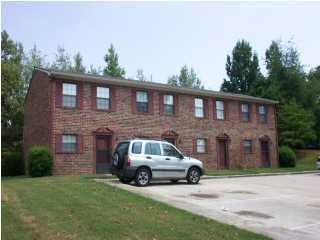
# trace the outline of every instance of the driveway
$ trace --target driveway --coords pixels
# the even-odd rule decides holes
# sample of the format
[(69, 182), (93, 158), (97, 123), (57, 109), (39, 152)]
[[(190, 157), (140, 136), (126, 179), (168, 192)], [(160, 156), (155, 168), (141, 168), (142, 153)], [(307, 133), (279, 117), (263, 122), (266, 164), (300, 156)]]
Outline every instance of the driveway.
[(154, 199), (194, 213), (218, 220), (218, 221), (230, 224), (269, 236), (275, 239), (307, 239), (318, 240), (320, 235), (320, 174), (314, 174), (289, 175), (273, 176), (251, 177), (216, 179), (211, 179), (201, 180), (198, 185), (189, 185), (184, 182), (173, 184), (165, 182), (156, 182), (147, 187), (142, 188), (131, 185), (122, 184), (115, 180), (102, 180), (107, 183)]

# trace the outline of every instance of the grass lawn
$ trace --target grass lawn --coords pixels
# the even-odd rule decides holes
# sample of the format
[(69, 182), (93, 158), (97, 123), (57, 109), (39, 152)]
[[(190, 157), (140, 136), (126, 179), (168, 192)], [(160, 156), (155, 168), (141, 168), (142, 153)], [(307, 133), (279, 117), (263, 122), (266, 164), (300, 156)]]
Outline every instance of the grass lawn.
[(312, 170), (316, 170), (316, 166), (315, 162), (317, 158), (320, 154), (320, 150), (305, 150), (304, 153), (305, 153), (303, 157), (297, 159), (296, 166), (297, 167), (291, 168), (260, 168), (240, 169), (218, 170), (207, 170), (206, 173), (208, 175), (218, 176), (225, 175), (242, 175), (249, 174), (268, 173), (272, 173), (291, 172), (295, 172)]
[(233, 226), (227, 225), (174, 208), (162, 203), (151, 200), (120, 189), (96, 182), (91, 177), (82, 177), (70, 176), (68, 177), (56, 177), (34, 178), (19, 177), (2, 179), (2, 239), (18, 240), (31, 239), (118, 239), (220, 239), (268, 239), (268, 238)]

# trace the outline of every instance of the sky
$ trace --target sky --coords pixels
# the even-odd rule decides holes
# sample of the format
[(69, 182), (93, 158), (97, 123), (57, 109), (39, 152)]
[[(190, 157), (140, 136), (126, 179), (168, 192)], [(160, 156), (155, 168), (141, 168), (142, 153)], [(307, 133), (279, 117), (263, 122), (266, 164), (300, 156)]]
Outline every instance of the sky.
[(262, 71), (265, 72), (264, 61), (264, 55), (272, 40), (293, 41), (295, 47), (300, 51), (300, 59), (306, 70), (320, 65), (320, 2), (249, 2), (141, 2), (137, 3), (129, 2), (86, 2), (2, 2), (1, 9), (2, 30), (6, 30), (11, 38), (22, 43), (25, 49), (31, 49), (34, 44), (46, 55), (47, 61), (53, 61), (58, 45), (62, 46), (72, 55), (79, 51), (82, 55), (86, 66), (104, 66), (104, 57), (110, 44), (114, 45), (119, 57), (119, 64), (126, 69), (126, 78), (136, 78), (137, 69), (143, 69), (146, 76), (156, 82), (166, 82), (169, 76), (178, 73), (184, 64), (194, 68), (206, 89), (219, 90), (221, 84), (226, 75), (225, 70), (226, 56), (231, 53), (238, 39), (246, 39), (258, 54)]

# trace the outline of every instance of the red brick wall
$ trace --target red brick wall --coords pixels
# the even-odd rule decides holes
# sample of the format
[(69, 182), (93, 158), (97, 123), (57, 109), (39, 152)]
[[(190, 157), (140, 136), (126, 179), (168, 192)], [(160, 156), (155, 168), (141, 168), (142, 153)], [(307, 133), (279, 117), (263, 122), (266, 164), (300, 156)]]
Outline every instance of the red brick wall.
[[(95, 138), (93, 132), (99, 128), (106, 127), (113, 131), (113, 147), (121, 140), (127, 139), (133, 136), (148, 136), (156, 138), (160, 138), (163, 133), (169, 129), (174, 131), (179, 134), (177, 145), (179, 149), (186, 153), (203, 161), (207, 168), (217, 168), (216, 137), (220, 134), (226, 134), (230, 137), (229, 150), (230, 167), (257, 167), (261, 166), (259, 137), (266, 135), (271, 139), (271, 156), (272, 166), (277, 166), (277, 153), (275, 119), (275, 113), (273, 105), (269, 105), (268, 114), (268, 124), (262, 124), (258, 123), (256, 111), (256, 104), (251, 103), (251, 121), (247, 123), (240, 122), (239, 111), (239, 101), (228, 100), (227, 112), (227, 120), (222, 121), (214, 119), (213, 112), (214, 98), (208, 98), (208, 117), (204, 119), (196, 119), (194, 116), (194, 96), (188, 95), (179, 95), (179, 111), (178, 116), (164, 116), (159, 113), (159, 92), (153, 90), (153, 114), (136, 114), (132, 112), (132, 89), (123, 87), (114, 87), (114, 96), (116, 100), (115, 111), (108, 112), (93, 110), (93, 106), (91, 100), (92, 89), (90, 83), (83, 83), (83, 87), (82, 108), (73, 110), (60, 108), (54, 108), (53, 121), (53, 125), (51, 139), (53, 152), (55, 149), (55, 135), (65, 133), (79, 134), (83, 136), (83, 142), (84, 148), (82, 154), (63, 154), (59, 153), (55, 154), (55, 167), (54, 172), (57, 174), (70, 174), (95, 173)], [(194, 142), (197, 137), (208, 138), (207, 154), (197, 154), (193, 152)], [(249, 155), (245, 159), (242, 153), (242, 140), (251, 139), (253, 143), (253, 153)], [(56, 97), (54, 85), (52, 89), (53, 98)]]
[(24, 118), (23, 139), (23, 143), (24, 157), (26, 161), (27, 155), (29, 150), (31, 146), (36, 145), (46, 145), (50, 146), (50, 126), (52, 118), (51, 115), (51, 101), (50, 94), (51, 83), (49, 78), (47, 74), (37, 71), (35, 74), (30, 84), (29, 90), (26, 99), (24, 109)]

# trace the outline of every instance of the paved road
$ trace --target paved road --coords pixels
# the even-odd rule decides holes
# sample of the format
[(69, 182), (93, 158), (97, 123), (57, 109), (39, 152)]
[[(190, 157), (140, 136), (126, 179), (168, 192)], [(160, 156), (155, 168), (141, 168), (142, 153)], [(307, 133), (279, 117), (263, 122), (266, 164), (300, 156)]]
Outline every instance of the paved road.
[(172, 205), (189, 211), (195, 213), (259, 233), (267, 235), (275, 239), (301, 239), (320, 240), (320, 173), (315, 174), (251, 177), (201, 180), (198, 185), (189, 185), (184, 182), (173, 184), (165, 182), (156, 182), (147, 187), (141, 188), (131, 185), (122, 184), (115, 180), (103, 180), (107, 183)]

